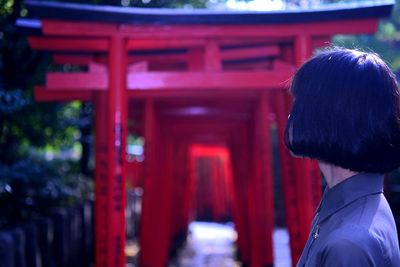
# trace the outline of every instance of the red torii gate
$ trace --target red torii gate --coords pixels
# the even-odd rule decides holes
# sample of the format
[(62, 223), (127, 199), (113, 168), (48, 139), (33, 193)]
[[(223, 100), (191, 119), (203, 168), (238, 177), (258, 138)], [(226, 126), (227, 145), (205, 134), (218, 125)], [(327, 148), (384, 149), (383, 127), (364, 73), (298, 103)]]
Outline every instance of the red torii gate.
[[(377, 27), (378, 19), (389, 15), (393, 5), (365, 5), (356, 7), (336, 6), (309, 11), (258, 12), (196, 11), (123, 8), (26, 1), (30, 16), (39, 17), (41, 21), (19, 20), (21, 27), (36, 26), (36, 33), (28, 39), (33, 49), (52, 51), (54, 64), (74, 64), (84, 67), (85, 71), (67, 73), (51, 72), (47, 73), (45, 86), (36, 87), (35, 96), (38, 101), (67, 101), (74, 100), (93, 101), (95, 108), (96, 157), (96, 267), (122, 267), (125, 263), (125, 226), (124, 210), (125, 206), (126, 140), (129, 117), (138, 119), (135, 129), (145, 137), (145, 169), (143, 211), (141, 222), (140, 247), (140, 267), (162, 267), (166, 265), (171, 241), (188, 227), (194, 183), (191, 166), (190, 148), (194, 143), (226, 147), (230, 153), (234, 200), (233, 210), (238, 239), (239, 255), (246, 266), (273, 266), (272, 237), (274, 222), (273, 199), (271, 129), (275, 124), (281, 137), (291, 101), (285, 90), (294, 70), (311, 55), (313, 49), (325, 45), (332, 35), (374, 33)], [(296, 262), (307, 238), (308, 229), (321, 194), (319, 171), (315, 163), (308, 160), (293, 159), (287, 152), (280, 137), (279, 146), (286, 219), (289, 232), (292, 261)]]
[[(196, 218), (205, 218), (209, 217), (214, 221), (221, 222), (232, 218), (232, 198), (233, 194), (232, 173), (232, 169), (230, 155), (228, 149), (223, 146), (215, 146), (194, 144), (189, 147), (190, 167), (192, 177), (189, 178), (192, 183), (191, 187), (192, 191), (191, 194), (193, 194), (193, 187), (198, 188), (197, 193), (195, 198), (196, 206), (195, 210), (201, 214), (196, 214)], [(199, 163), (209, 163), (206, 165)]]

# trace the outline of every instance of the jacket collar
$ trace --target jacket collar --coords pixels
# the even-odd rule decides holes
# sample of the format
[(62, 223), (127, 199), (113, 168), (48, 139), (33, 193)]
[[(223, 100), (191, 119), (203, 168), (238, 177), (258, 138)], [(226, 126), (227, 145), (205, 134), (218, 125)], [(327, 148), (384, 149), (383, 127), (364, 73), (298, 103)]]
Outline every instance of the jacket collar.
[(319, 206), (317, 210), (319, 213), (319, 222), (321, 222), (336, 212), (358, 199), (367, 195), (382, 193), (383, 191), (383, 178), (384, 178), (382, 174), (364, 173), (359, 173), (343, 181), (331, 188), (326, 187), (323, 197)]

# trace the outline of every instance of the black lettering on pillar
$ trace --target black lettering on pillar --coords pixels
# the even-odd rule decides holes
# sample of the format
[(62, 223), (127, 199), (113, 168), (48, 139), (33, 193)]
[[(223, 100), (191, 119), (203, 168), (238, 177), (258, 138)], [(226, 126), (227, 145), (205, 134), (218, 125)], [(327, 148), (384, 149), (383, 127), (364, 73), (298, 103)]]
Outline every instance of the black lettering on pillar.
[(113, 192), (114, 192), (113, 200), (114, 202), (114, 210), (118, 212), (122, 211), (122, 207), (123, 193), (123, 179), (122, 174), (118, 174), (115, 178), (115, 184)]
[(123, 128), (121, 123), (117, 123), (115, 126), (114, 130), (115, 136), (115, 143), (114, 141), (115, 149), (115, 164), (118, 166), (122, 165), (122, 159), (123, 161), (122, 152), (123, 152), (122, 147), (122, 142)]
[(121, 168), (123, 164), (123, 150), (124, 152), (122, 145), (123, 128), (121, 123), (117, 123), (115, 126), (115, 163), (118, 170), (119, 170), (115, 177), (113, 190), (114, 194), (113, 196), (114, 210), (118, 212), (121, 212), (123, 208), (122, 205), (124, 192), (123, 191), (123, 181), (122, 172)]

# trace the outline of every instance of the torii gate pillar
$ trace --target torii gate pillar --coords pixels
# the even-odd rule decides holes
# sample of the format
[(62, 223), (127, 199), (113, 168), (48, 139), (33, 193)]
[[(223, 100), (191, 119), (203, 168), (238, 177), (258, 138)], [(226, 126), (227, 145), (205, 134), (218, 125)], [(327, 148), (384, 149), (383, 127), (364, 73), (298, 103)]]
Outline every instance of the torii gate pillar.
[(95, 192), (96, 196), (95, 207), (95, 228), (96, 234), (95, 259), (96, 267), (121, 267), (125, 266), (125, 256), (124, 252), (125, 244), (125, 208), (126, 204), (125, 189), (125, 162), (127, 126), (127, 114), (126, 79), (127, 62), (125, 61), (127, 53), (125, 41), (122, 37), (112, 36), (109, 41), (108, 62), (108, 77), (109, 85), (107, 91), (95, 92), (95, 105), (96, 167), (95, 180), (96, 188)]

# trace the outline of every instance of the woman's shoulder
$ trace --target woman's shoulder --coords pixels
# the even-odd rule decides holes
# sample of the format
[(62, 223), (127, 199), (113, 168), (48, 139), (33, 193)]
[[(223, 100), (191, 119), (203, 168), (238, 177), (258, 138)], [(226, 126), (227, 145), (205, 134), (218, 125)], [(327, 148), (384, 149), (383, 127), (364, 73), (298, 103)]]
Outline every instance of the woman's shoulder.
[(392, 235), (390, 231), (372, 226), (367, 228), (365, 224), (350, 223), (342, 224), (342, 225), (330, 233), (324, 246), (321, 251), (321, 260), (333, 260), (340, 256), (338, 260), (350, 263), (354, 262), (355, 266), (400, 266), (400, 254), (397, 239), (397, 235)]
[(369, 245), (372, 246), (379, 245), (378, 239), (375, 235), (371, 233), (369, 229), (362, 224), (350, 223), (344, 223), (330, 233), (327, 239), (327, 244), (334, 244), (342, 242), (347, 242), (352, 243), (363, 244), (363, 246)]
[[(385, 266), (385, 261), (382, 249), (379, 240), (364, 227), (362, 225), (352, 224), (346, 224), (330, 233), (326, 242), (320, 253), (321, 262), (325, 264), (321, 266), (335, 266), (330, 264), (332, 262), (338, 263), (343, 262), (344, 266), (350, 266), (354, 264), (353, 266)], [(339, 264), (338, 266), (343, 266)]]

